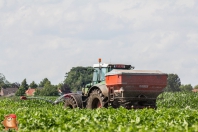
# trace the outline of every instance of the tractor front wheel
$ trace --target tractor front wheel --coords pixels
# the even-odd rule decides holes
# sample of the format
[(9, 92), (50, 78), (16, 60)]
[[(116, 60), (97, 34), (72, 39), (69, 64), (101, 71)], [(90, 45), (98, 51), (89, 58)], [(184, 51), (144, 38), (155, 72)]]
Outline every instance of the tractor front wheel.
[(87, 108), (90, 109), (94, 109), (98, 108), (107, 107), (107, 102), (104, 101), (107, 101), (107, 97), (104, 96), (100, 90), (96, 89), (91, 92), (87, 102)]

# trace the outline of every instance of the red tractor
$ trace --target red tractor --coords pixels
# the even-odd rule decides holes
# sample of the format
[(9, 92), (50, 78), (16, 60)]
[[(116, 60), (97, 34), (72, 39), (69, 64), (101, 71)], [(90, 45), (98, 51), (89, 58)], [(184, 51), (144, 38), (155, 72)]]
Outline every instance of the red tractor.
[(133, 71), (134, 67), (130, 65), (118, 64), (102, 64), (99, 58), (99, 64), (94, 64), (93, 66), (94, 70), (92, 83), (86, 85), (82, 90), (82, 94), (71, 93), (63, 95), (65, 99), (65, 107), (76, 108), (76, 107), (93, 109), (98, 108), (111, 106), (115, 108), (122, 106), (129, 109), (132, 108), (156, 108), (156, 100), (159, 94), (162, 93), (167, 84), (167, 74), (161, 72), (157, 70), (134, 70)]

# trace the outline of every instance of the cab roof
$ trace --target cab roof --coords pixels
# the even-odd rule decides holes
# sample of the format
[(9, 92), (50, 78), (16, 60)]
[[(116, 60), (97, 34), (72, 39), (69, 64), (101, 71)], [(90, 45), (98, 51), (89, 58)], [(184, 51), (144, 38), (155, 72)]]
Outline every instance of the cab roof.
[(106, 67), (110, 67), (114, 69), (134, 69), (134, 67), (130, 65), (122, 64), (110, 64), (102, 63), (104, 64), (100, 63), (102, 64), (95, 64), (94, 63), (93, 68), (101, 67), (106, 68)]
[(99, 64), (95, 64), (93, 65), (94, 69), (96, 67), (108, 67), (110, 65), (105, 63), (100, 63), (100, 66)]

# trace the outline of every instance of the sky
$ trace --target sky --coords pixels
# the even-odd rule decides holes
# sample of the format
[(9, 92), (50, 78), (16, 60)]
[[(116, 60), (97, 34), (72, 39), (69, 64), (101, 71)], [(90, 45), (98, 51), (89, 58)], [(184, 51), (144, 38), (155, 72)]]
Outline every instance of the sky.
[(65, 73), (70, 71), (71, 67), (82, 66), (91, 66), (98, 62), (98, 58), (102, 58), (102, 63), (114, 63), (131, 64), (138, 70), (159, 70), (168, 74), (173, 73), (178, 75), (182, 84), (190, 84), (194, 86), (198, 84), (198, 1), (194, 0), (132, 0), (85, 0), (81, 1), (77, 0), (0, 0), (0, 72), (5, 76), (8, 81), (21, 83), (26, 78), (28, 83), (34, 81), (39, 84), (44, 78), (48, 78), (55, 85), (64, 81)]

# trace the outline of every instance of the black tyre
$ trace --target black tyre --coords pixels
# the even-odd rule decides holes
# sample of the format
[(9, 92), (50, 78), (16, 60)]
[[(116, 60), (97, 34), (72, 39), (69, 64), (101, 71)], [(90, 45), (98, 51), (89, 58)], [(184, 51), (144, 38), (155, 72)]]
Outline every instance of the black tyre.
[(77, 104), (75, 100), (73, 99), (75, 98), (70, 97), (66, 99), (65, 100), (65, 105), (64, 103), (65, 108), (71, 108), (72, 109), (77, 108)]
[(108, 105), (107, 101), (107, 97), (104, 96), (100, 90), (96, 89), (91, 92), (89, 98), (88, 96), (87, 107), (89, 109), (94, 109), (98, 108), (107, 107)]

